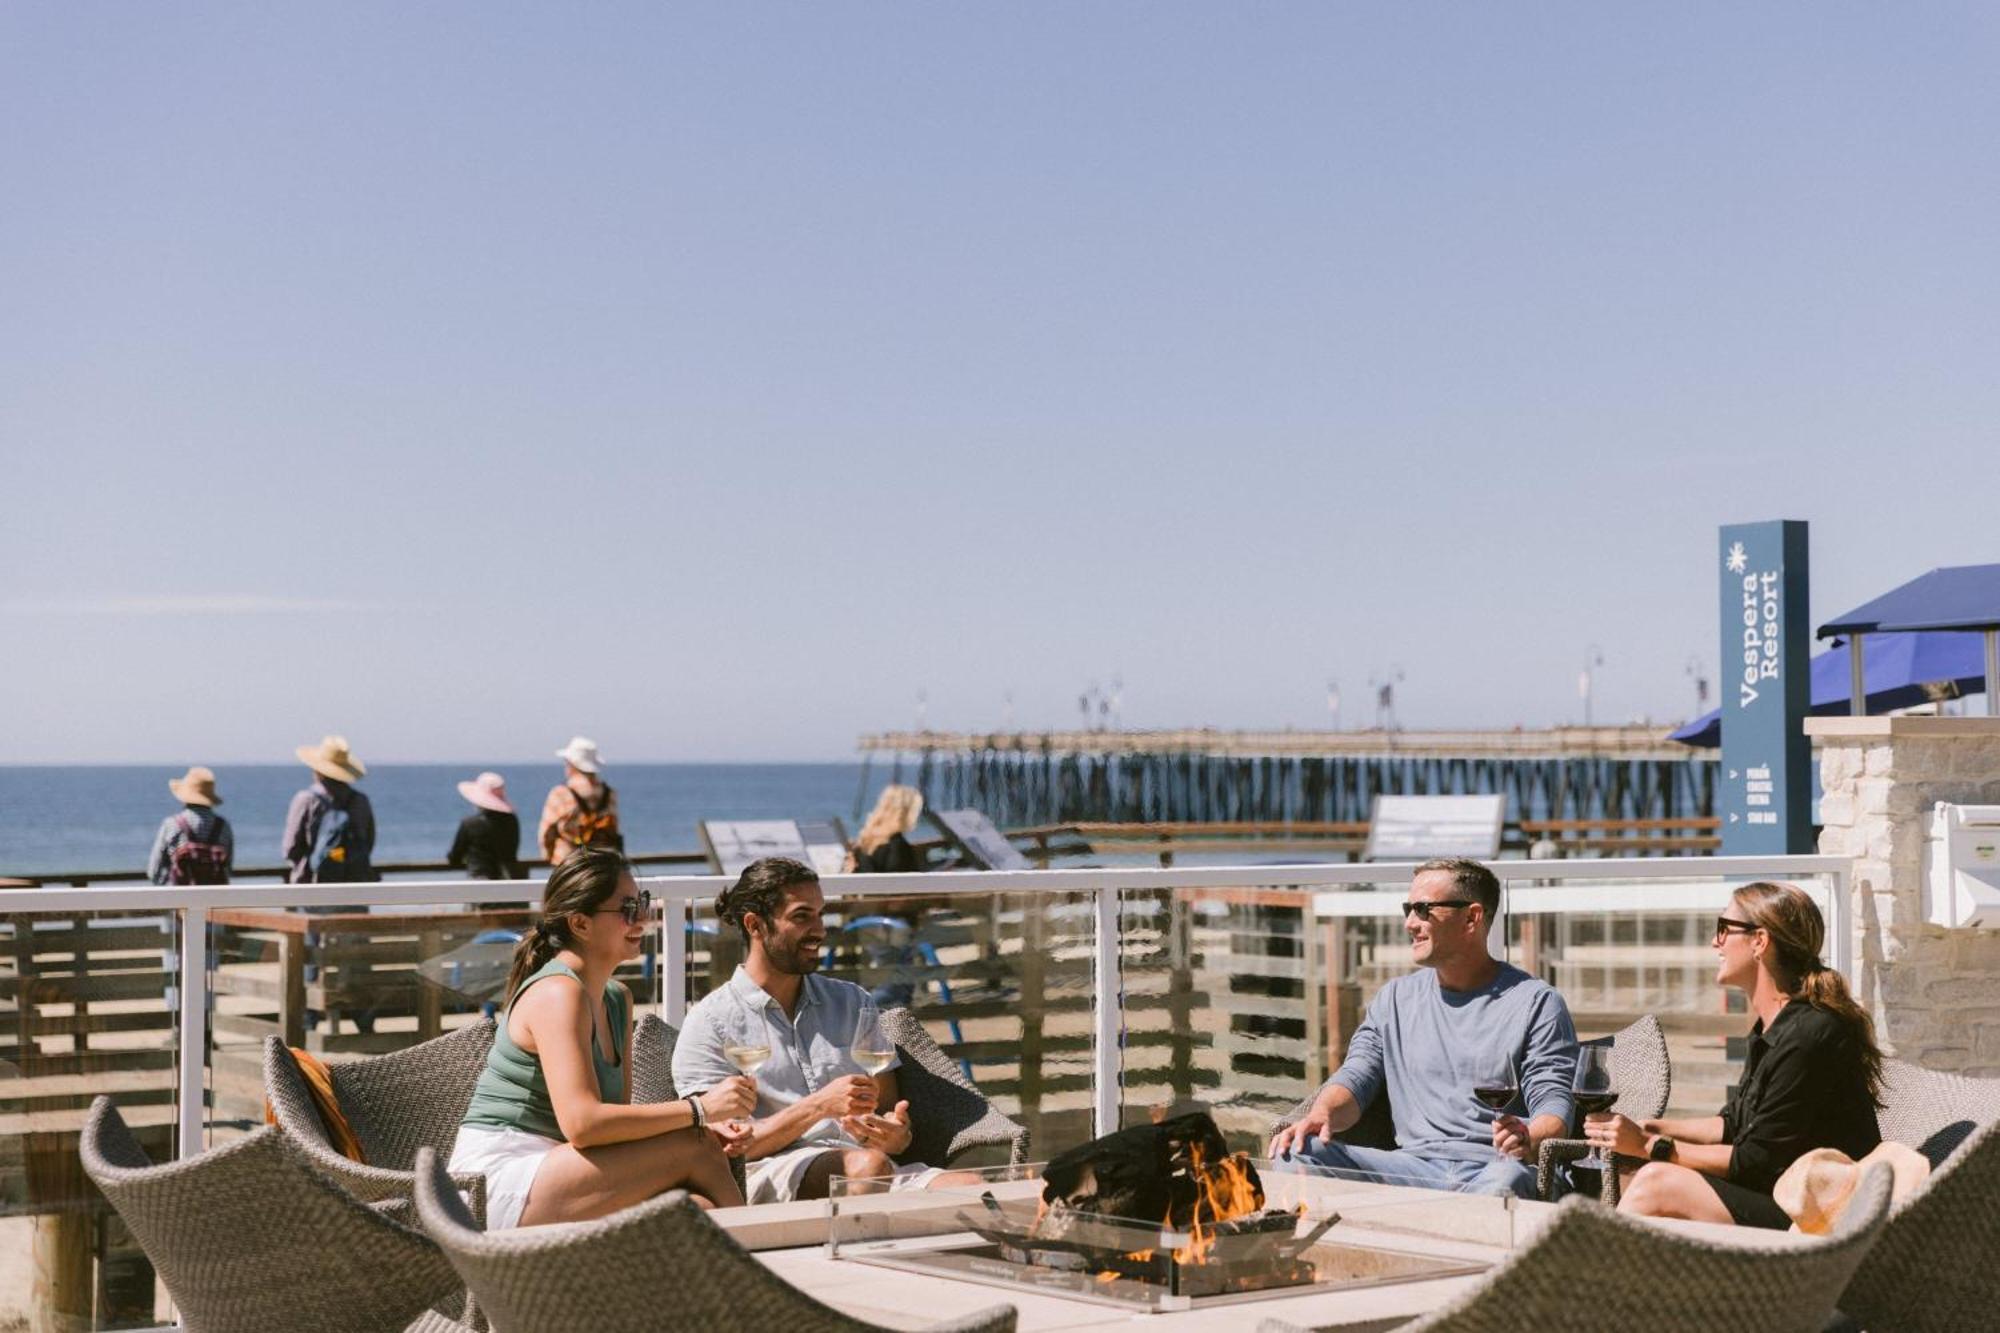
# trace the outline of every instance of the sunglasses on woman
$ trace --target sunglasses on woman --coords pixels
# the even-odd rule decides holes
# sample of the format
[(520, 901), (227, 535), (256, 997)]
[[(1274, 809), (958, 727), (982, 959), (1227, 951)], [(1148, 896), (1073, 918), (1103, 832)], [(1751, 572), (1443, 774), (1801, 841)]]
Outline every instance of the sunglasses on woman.
[(633, 897), (625, 899), (615, 908), (600, 909), (592, 914), (620, 914), (628, 925), (638, 925), (649, 913), (652, 902), (652, 895), (649, 890), (641, 890)]
[(1751, 934), (1761, 928), (1752, 923), (1737, 920), (1724, 916), (1717, 916), (1712, 940), (1718, 941), (1731, 933)]

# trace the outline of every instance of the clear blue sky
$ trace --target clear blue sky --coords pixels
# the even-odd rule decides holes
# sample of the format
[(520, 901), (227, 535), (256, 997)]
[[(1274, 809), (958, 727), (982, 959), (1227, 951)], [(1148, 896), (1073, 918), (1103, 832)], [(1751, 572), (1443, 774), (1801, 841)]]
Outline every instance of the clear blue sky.
[(0, 762), (271, 761), (334, 729), (372, 761), (536, 758), (583, 730), (614, 760), (842, 757), (859, 731), (910, 724), (922, 689), (933, 725), (981, 727), (1068, 723), (1083, 685), (1122, 672), (1127, 725), (1320, 726), (1330, 677), (1359, 721), (1369, 678), (1400, 664), (1405, 725), (1535, 725), (1578, 717), (1577, 670), (1599, 644), (1598, 716), (1686, 715), (1691, 653), (1715, 671), (1714, 526), (1768, 516), (1813, 522), (1815, 611), (1824, 618), (1935, 565), (2000, 560), (2000, 19), (1989, 5), (1747, 5), (108, 5), (13, 3), (0, 10), (0, 430), (7, 519), (0, 532)]

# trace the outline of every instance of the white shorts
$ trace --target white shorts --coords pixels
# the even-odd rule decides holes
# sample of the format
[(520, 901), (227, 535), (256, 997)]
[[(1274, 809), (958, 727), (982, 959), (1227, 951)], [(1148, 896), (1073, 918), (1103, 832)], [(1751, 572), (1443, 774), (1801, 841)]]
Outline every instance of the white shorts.
[(561, 1141), (519, 1130), (477, 1125), (460, 1125), (447, 1168), (455, 1175), (484, 1175), (486, 1183), (486, 1228), (491, 1231), (516, 1227), (542, 1161), (551, 1149), (561, 1146)]
[[(804, 1145), (746, 1163), (746, 1203), (757, 1204), (795, 1201), (805, 1175), (815, 1160), (824, 1154), (856, 1148), (853, 1144), (822, 1143)], [(889, 1186), (891, 1193), (926, 1188), (944, 1169), (918, 1164), (896, 1167)]]

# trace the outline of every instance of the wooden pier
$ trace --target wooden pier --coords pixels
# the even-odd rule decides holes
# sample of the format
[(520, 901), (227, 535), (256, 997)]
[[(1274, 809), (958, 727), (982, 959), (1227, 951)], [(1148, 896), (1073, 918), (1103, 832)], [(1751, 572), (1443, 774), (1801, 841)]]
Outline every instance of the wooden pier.
[(1002, 827), (1075, 822), (1356, 822), (1370, 818), (1374, 796), (1388, 794), (1505, 794), (1511, 820), (1671, 820), (1714, 815), (1718, 765), (1713, 753), (1669, 742), (1665, 727), (1565, 727), (1534, 731), (1060, 731), (1025, 733), (888, 732), (860, 738), (865, 770), (856, 807), (885, 763), (891, 779), (915, 784), (935, 807), (977, 807)]

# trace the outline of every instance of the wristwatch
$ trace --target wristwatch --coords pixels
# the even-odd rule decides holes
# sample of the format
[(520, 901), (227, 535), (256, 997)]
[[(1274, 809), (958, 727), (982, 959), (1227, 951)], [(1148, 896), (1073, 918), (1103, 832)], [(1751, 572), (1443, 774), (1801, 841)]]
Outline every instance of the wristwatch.
[(1663, 1135), (1657, 1135), (1649, 1149), (1648, 1155), (1651, 1161), (1658, 1162), (1668, 1162), (1672, 1160), (1676, 1145), (1676, 1141), (1670, 1137)]

